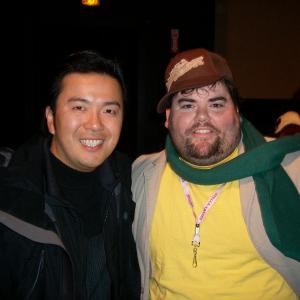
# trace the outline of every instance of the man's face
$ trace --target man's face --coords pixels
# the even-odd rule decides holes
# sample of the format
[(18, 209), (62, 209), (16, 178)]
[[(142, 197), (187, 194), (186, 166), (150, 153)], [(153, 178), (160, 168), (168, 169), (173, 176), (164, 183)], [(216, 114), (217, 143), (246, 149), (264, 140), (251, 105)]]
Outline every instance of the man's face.
[(165, 125), (169, 130), (174, 145), (181, 157), (190, 163), (202, 166), (210, 165), (219, 162), (233, 152), (240, 140), (240, 118), (238, 110), (235, 106), (227, 89), (223, 83), (218, 82), (215, 86), (208, 86), (198, 89), (191, 90), (190, 94), (180, 92), (174, 95), (172, 102), (171, 108), (166, 110), (166, 118)]
[(66, 76), (63, 80), (62, 89), (57, 99), (55, 113), (48, 106), (46, 109), (46, 115), (49, 132), (53, 135), (50, 150), (55, 156), (65, 164), (76, 170), (84, 172), (89, 172), (94, 170), (98, 166), (112, 153), (118, 142), (121, 130), (123, 118), (123, 100), (121, 88), (117, 80), (107, 75), (102, 75), (94, 73), (83, 74), (79, 73), (73, 73)]

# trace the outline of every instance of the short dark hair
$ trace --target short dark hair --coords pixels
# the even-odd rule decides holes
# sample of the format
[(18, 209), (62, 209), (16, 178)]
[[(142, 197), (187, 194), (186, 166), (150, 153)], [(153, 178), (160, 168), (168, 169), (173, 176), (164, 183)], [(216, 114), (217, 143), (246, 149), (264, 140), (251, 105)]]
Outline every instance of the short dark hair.
[[(210, 86), (214, 87), (216, 84), (220, 82), (221, 83), (226, 87), (231, 97), (236, 108), (240, 109), (240, 98), (237, 87), (236, 86), (233, 81), (225, 77), (224, 77), (219, 80), (215, 82), (211, 85)], [(175, 94), (180, 93), (178, 92), (174, 94), (173, 94), (169, 97), (168, 102), (166, 107), (169, 108), (171, 107), (172, 101), (173, 98)], [(199, 89), (197, 88), (192, 88), (190, 89), (189, 89), (181, 91), (179, 92), (186, 93), (190, 93), (193, 91)]]
[(68, 55), (56, 69), (55, 73), (54, 78), (50, 87), (49, 94), (49, 104), (52, 110), (55, 111), (57, 98), (61, 91), (62, 86), (62, 82), (65, 76), (69, 74), (76, 73), (92, 73), (105, 74), (110, 76), (116, 79), (119, 83), (122, 91), (123, 99), (125, 101), (127, 92), (125, 86), (124, 77), (120, 65), (116, 61), (104, 57), (94, 50), (81, 50), (83, 51), (74, 52)]
[(238, 108), (240, 107), (240, 98), (237, 86), (235, 84), (233, 81), (225, 77), (218, 81), (224, 84), (228, 91), (233, 101), (234, 105)]

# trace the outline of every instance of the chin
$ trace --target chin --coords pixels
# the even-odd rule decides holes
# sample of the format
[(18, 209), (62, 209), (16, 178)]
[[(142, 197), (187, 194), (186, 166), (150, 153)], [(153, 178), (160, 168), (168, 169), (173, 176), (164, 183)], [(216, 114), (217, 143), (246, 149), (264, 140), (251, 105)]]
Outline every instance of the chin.
[(86, 170), (84, 171), (86, 172), (90, 172), (94, 170), (103, 163), (104, 159), (102, 159), (100, 160), (94, 161), (90, 162), (92, 161), (87, 162), (87, 161), (82, 162), (82, 169)]

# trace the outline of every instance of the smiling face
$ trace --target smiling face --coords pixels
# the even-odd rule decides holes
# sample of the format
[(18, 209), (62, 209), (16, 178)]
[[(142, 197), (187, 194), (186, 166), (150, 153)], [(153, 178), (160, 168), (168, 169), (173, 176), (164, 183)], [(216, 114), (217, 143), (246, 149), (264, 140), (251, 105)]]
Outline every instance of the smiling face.
[(46, 109), (46, 116), (49, 132), (53, 135), (50, 150), (58, 159), (68, 166), (76, 170), (84, 172), (89, 172), (94, 170), (98, 166), (110, 155), (117, 145), (120, 136), (123, 118), (123, 98), (121, 88), (117, 80), (110, 76), (104, 74), (92, 73), (71, 73), (63, 78), (61, 91), (57, 98), (55, 112), (48, 107)]
[(223, 83), (218, 82), (214, 85), (192, 90), (185, 93), (179, 92), (173, 96), (171, 108), (166, 110), (166, 120), (165, 125), (169, 130), (173, 142), (175, 147), (182, 158), (191, 163), (201, 166), (207, 166), (219, 162), (232, 153), (238, 144), (241, 136), (240, 129), (240, 118), (238, 109), (236, 108), (227, 89)]

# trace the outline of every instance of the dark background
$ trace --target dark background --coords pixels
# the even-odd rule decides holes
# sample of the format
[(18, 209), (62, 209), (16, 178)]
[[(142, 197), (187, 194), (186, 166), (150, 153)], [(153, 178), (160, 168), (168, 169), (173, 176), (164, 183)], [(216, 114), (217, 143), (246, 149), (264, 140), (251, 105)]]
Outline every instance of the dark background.
[[(173, 54), (171, 50), (171, 29), (179, 29), (179, 50), (197, 47), (204, 47), (214, 51), (215, 29), (215, 0), (156, 1), (102, 0), (100, 7), (83, 7), (79, 0), (50, 0), (27, 4), (22, 7), (11, 8), (10, 13), (14, 27), (14, 33), (5, 38), (5, 49), (7, 53), (2, 62), (8, 66), (8, 71), (4, 72), (6, 80), (2, 80), (4, 90), (9, 90), (9, 96), (3, 97), (4, 109), (0, 125), (2, 146), (8, 146), (14, 149), (21, 145), (25, 140), (38, 130), (46, 103), (48, 85), (56, 61), (70, 52), (90, 48), (96, 49), (106, 56), (118, 60), (123, 68), (128, 89), (128, 100), (122, 136), (118, 146), (119, 150), (127, 152), (132, 159), (140, 154), (159, 150), (163, 147), (166, 131), (164, 127), (164, 116), (156, 113), (156, 104), (165, 91), (163, 80), (165, 67)], [(270, 111), (270, 99), (243, 99), (241, 111), (264, 135), (272, 135), (275, 120), (289, 105), (286, 99), (274, 99)], [(17, 11), (21, 15), (16, 17)]]

